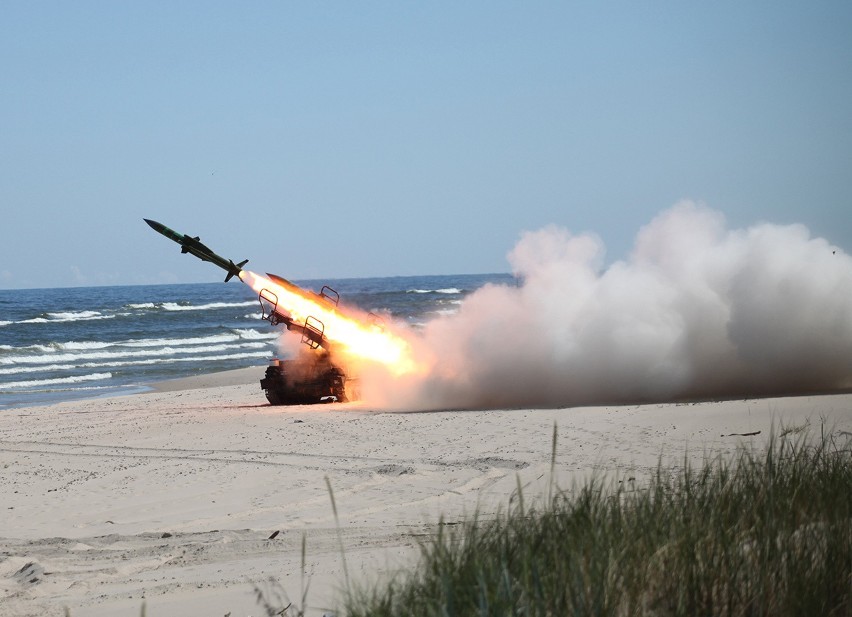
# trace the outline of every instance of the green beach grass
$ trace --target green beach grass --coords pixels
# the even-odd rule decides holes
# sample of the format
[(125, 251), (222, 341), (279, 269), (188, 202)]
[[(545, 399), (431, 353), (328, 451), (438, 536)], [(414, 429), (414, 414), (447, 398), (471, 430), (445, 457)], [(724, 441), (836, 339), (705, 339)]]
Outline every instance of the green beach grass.
[(571, 490), (555, 490), (543, 507), (525, 507), (522, 498), (514, 499), (509, 510), (486, 522), (476, 517), (457, 525), (439, 524), (437, 534), (421, 543), (422, 556), (417, 568), (370, 587), (349, 588), (342, 613), (353, 616), (567, 616), (572, 615), (653, 616), (852, 615), (852, 459), (849, 438), (839, 439), (823, 433), (811, 443), (806, 430), (780, 430), (760, 452), (741, 444), (734, 455), (709, 457), (696, 469), (685, 462), (676, 470), (660, 467), (645, 486), (597, 478)]

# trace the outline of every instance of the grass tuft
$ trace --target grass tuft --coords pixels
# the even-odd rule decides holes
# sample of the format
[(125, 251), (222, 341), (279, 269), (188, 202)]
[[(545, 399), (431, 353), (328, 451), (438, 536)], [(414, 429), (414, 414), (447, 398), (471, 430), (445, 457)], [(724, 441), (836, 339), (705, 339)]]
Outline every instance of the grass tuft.
[(345, 602), (347, 615), (477, 616), (512, 615), (535, 616), (572, 615), (652, 616), (699, 615), (725, 616), (852, 615), (852, 461), (848, 443), (841, 448), (824, 430), (817, 444), (808, 444), (806, 426), (773, 435), (764, 451), (756, 453), (742, 445), (733, 456), (709, 458), (695, 470), (686, 461), (675, 474), (660, 465), (646, 486), (636, 491), (631, 484), (594, 478), (573, 492), (554, 491), (542, 507), (534, 508), (519, 494), (504, 513), (487, 522), (475, 517), (458, 527), (439, 524), (436, 536), (422, 542), (419, 568), (373, 588), (350, 589)]

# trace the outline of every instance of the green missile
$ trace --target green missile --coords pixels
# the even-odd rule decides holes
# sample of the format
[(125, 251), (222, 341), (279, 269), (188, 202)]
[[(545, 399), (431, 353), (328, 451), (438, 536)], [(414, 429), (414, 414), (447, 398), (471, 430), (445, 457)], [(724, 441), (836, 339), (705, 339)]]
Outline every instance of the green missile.
[(199, 237), (191, 237), (187, 235), (179, 233), (156, 221), (147, 219), (143, 219), (150, 227), (159, 233), (173, 241), (181, 245), (181, 253), (189, 253), (204, 261), (212, 263), (223, 269), (227, 272), (225, 282), (229, 281), (233, 276), (239, 276), (243, 266), (249, 261), (245, 260), (236, 264), (232, 260), (226, 259), (218, 255), (201, 242)]

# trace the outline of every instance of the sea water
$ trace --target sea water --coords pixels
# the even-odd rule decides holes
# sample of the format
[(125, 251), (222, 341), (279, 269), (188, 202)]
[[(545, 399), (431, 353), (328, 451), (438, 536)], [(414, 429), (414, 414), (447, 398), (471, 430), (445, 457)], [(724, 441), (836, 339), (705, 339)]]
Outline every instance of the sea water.
[[(53, 403), (59, 401), (146, 390), (153, 382), (231, 369), (265, 365), (268, 359), (278, 354), (277, 343), (281, 330), (261, 319), (261, 306), (255, 293), (244, 284), (229, 283), (10, 290), (0, 290), (0, 409)], [(325, 281), (296, 281), (303, 288), (315, 291), (328, 284), (341, 295), (341, 303), (406, 322), (416, 329), (429, 320), (456, 312), (464, 296), (487, 283), (516, 284), (509, 274), (368, 278)]]

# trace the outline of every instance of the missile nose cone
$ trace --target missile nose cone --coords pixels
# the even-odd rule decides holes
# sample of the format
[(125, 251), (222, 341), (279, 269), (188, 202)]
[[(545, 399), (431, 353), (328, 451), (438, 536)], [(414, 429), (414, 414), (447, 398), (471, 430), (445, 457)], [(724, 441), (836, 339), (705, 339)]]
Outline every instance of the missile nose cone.
[(156, 221), (150, 220), (152, 219), (147, 219), (143, 218), (143, 219), (150, 227), (159, 232), (160, 232), (164, 229), (164, 225)]

